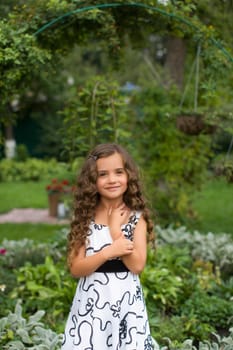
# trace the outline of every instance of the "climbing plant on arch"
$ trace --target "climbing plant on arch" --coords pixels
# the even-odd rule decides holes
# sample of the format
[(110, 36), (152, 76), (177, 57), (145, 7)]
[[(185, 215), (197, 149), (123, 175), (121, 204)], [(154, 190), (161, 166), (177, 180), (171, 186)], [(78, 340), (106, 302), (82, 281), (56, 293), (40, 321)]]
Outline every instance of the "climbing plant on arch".
[(175, 35), (185, 38), (192, 38), (194, 43), (202, 41), (202, 56), (209, 68), (205, 71), (210, 75), (218, 73), (220, 68), (229, 66), (233, 61), (231, 54), (225, 48), (220, 41), (215, 39), (214, 31), (212, 27), (204, 25), (196, 16), (192, 4), (183, 6), (170, 3), (166, 5), (158, 1), (125, 2), (121, 0), (108, 2), (104, 1), (93, 1), (90, 6), (89, 1), (75, 1), (42, 0), (38, 1), (30, 1), (22, 7), (16, 8), (10, 15), (8, 19), (0, 21), (0, 108), (5, 109), (6, 104), (11, 100), (13, 95), (20, 93), (30, 80), (33, 71), (42, 69), (45, 65), (48, 71), (76, 44), (84, 45), (91, 41), (98, 41), (108, 47), (110, 59), (115, 62), (122, 52), (125, 44), (125, 36), (129, 37), (134, 46), (143, 46), (145, 35), (150, 34), (168, 34)]

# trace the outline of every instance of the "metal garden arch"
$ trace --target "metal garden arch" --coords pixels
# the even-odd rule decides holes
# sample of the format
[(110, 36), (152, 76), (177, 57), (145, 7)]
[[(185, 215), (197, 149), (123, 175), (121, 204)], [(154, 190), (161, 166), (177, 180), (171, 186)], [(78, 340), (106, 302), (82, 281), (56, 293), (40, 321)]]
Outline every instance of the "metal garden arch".
[[(121, 7), (137, 7), (146, 9), (155, 12), (159, 13), (160, 15), (168, 17), (186, 25), (191, 28), (196, 32), (200, 32), (200, 29), (190, 21), (187, 19), (179, 16), (173, 13), (168, 12), (160, 8), (141, 3), (137, 3), (131, 2), (133, 3), (123, 3), (125, 4), (117, 3), (110, 3), (100, 4), (89, 6), (83, 7), (66, 13), (48, 22), (36, 31), (33, 35), (37, 36), (41, 33), (49, 28), (55, 24), (63, 20), (63, 19), (78, 13), (86, 12), (91, 10), (98, 9), (114, 8)], [(223, 47), (219, 41), (212, 37), (207, 39), (215, 46), (220, 50), (221, 50), (231, 63), (233, 63), (233, 58), (227, 50)]]

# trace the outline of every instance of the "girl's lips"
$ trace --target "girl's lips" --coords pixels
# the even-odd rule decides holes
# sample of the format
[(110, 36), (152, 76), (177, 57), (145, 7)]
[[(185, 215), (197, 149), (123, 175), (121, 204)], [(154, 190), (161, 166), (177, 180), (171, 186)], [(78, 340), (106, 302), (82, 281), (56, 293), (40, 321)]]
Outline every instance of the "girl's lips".
[(120, 188), (119, 186), (113, 186), (111, 187), (107, 187), (106, 190), (112, 191), (116, 190)]

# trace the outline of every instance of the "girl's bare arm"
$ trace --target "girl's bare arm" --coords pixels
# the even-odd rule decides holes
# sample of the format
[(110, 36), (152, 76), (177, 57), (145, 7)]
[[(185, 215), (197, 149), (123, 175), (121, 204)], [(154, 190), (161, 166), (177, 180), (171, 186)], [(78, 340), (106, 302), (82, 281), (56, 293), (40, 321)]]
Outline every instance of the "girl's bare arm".
[(108, 246), (104, 248), (100, 251), (90, 256), (86, 256), (85, 251), (85, 245), (80, 248), (78, 253), (72, 262), (70, 269), (71, 274), (76, 278), (90, 275), (92, 273), (99, 267), (108, 260), (111, 259), (122, 256), (126, 256), (132, 253), (133, 247), (133, 243), (126, 239), (122, 233), (119, 238), (113, 241), (113, 243)]
[(131, 254), (123, 256), (122, 257), (121, 259), (131, 272), (138, 274), (143, 270), (146, 263), (147, 253), (147, 240), (146, 236), (147, 230), (147, 226), (145, 221), (143, 217), (141, 217), (135, 228), (134, 234), (133, 245), (133, 250)]

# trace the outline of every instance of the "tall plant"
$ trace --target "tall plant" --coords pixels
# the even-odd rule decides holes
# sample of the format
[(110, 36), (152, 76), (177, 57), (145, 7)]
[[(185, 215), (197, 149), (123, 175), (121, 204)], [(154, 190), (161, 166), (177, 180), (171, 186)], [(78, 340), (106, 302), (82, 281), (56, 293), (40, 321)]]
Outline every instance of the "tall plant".
[(147, 182), (148, 193), (154, 208), (158, 211), (160, 222), (183, 222), (187, 219), (194, 218), (195, 214), (192, 209), (190, 201), (190, 195), (195, 189), (198, 190), (201, 186), (207, 172), (207, 167), (211, 151), (211, 139), (208, 135), (188, 136), (184, 135), (176, 128), (174, 114), (176, 110), (177, 97), (174, 90), (166, 91), (159, 87), (149, 87), (136, 96), (135, 102), (140, 113), (136, 113), (135, 122), (135, 145), (137, 149), (140, 149), (142, 164)]
[(76, 91), (67, 103), (64, 109), (60, 112), (64, 118), (61, 130), (61, 138), (64, 145), (64, 150), (69, 156), (70, 160), (83, 156), (91, 148), (97, 143), (112, 142), (122, 142), (130, 136), (130, 132), (128, 128), (128, 109), (127, 100), (121, 92), (118, 82), (110, 81), (106, 78), (97, 76), (91, 79), (81, 88)]

